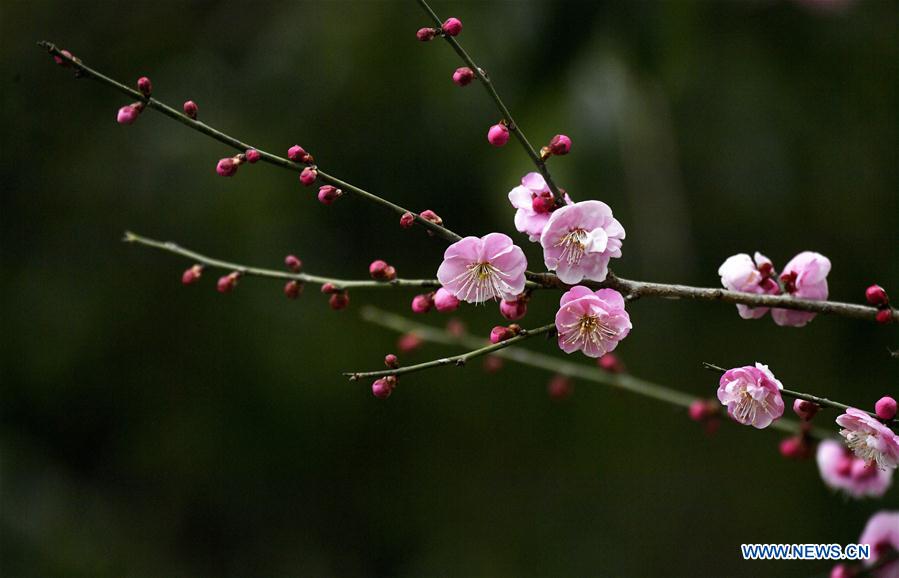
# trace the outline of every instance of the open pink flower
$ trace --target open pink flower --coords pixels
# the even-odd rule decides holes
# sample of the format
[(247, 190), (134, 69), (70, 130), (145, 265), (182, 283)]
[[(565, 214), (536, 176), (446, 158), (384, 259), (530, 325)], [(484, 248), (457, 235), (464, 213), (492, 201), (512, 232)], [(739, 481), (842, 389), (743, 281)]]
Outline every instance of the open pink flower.
[(563, 295), (560, 302), (560, 308), (555, 317), (555, 323), (558, 333), (558, 342), (561, 349), (567, 353), (580, 350), (589, 357), (598, 358), (615, 349), (618, 343), (627, 336), (632, 327), (622, 294), (612, 289), (601, 289), (594, 292), (583, 286), (575, 286)]
[[(530, 172), (521, 179), (521, 184), (510, 191), (508, 197), (513, 207), (517, 209), (514, 220), (517, 231), (529, 235), (529, 241), (538, 242), (544, 228), (554, 209), (554, 198), (542, 175), (536, 172)], [(571, 205), (572, 201), (566, 193), (564, 197), (566, 204)]]
[(525, 275), (527, 264), (523, 251), (505, 234), (491, 233), (481, 238), (467, 237), (449, 246), (445, 252), (444, 259), (437, 272), (438, 279), (444, 288), (460, 300), (475, 303), (493, 299), (513, 300), (524, 290), (526, 282)]
[[(775, 295), (780, 293), (780, 289), (777, 283), (772, 277), (774, 271), (772, 262), (766, 257), (757, 251), (752, 259), (748, 254), (742, 253), (729, 257), (718, 269), (722, 284), (726, 289), (757, 294), (768, 294)], [(740, 316), (745, 319), (756, 319), (765, 315), (770, 310), (766, 307), (751, 307), (741, 304), (736, 305)]]
[(856, 498), (873, 497), (881, 497), (892, 484), (893, 469), (880, 469), (855, 456), (842, 444), (832, 439), (826, 439), (818, 445), (816, 458), (820, 474), (825, 484), (830, 488), (843, 491), (848, 495)]
[(763, 429), (782, 416), (784, 409), (784, 404), (780, 391), (783, 387), (766, 365), (757, 362), (754, 366), (747, 366), (730, 369), (723, 374), (720, 380), (717, 395), (720, 402), (727, 407), (728, 414), (736, 421), (744, 425), (751, 425), (758, 429)]
[[(899, 511), (880, 511), (873, 515), (868, 521), (858, 541), (861, 544), (867, 544), (871, 546), (870, 558), (863, 563), (867, 566), (871, 566), (878, 562), (880, 558), (895, 552), (899, 552)], [(899, 559), (878, 568), (872, 575), (878, 578), (899, 578)]]
[(560, 280), (569, 284), (575, 284), (586, 278), (597, 281), (604, 281), (607, 275), (609, 259), (621, 257), (622, 241), (625, 237), (625, 231), (621, 224), (613, 217), (611, 209), (603, 202), (590, 200), (559, 208), (553, 212), (543, 231), (540, 241), (543, 248), (545, 265), (550, 271), (555, 271)]
[[(785, 267), (780, 276), (785, 292), (798, 298), (817, 300), (826, 300), (828, 296), (828, 286), (826, 278), (831, 268), (831, 264), (828, 258), (816, 252), (805, 251), (795, 256)], [(771, 314), (777, 325), (802, 327), (814, 318), (817, 314), (808, 312), (783, 309), (773, 309)]]
[(859, 458), (870, 464), (875, 463), (878, 468), (896, 468), (899, 463), (899, 436), (876, 418), (863, 411), (850, 407), (847, 411), (836, 418), (836, 423), (843, 428), (839, 434), (845, 438), (847, 447)]

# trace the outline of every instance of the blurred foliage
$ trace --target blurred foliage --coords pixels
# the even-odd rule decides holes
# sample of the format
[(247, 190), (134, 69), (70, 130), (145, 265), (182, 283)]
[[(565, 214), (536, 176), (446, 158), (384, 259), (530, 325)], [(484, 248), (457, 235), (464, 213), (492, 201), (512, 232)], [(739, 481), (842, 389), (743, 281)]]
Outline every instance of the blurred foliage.
[[(338, 375), (341, 370), (376, 368), (397, 337), (360, 321), (354, 310), (364, 300), (403, 312), (411, 294), (355, 293), (349, 311), (332, 313), (314, 290), (289, 303), (276, 283), (246, 279), (233, 295), (217, 295), (212, 274), (199, 287), (181, 288), (179, 275), (189, 262), (117, 242), (125, 227), (234, 261), (278, 267), (285, 253), (299, 253), (310, 271), (359, 278), (372, 258), (386, 258), (406, 277), (432, 276), (442, 253), (442, 243), (396, 227), (396, 216), (350, 197), (325, 208), (287, 172), (256, 164), (225, 180), (212, 170), (227, 149), (152, 112), (128, 128), (113, 122), (121, 95), (55, 67), (34, 41), (51, 39), (117, 79), (151, 76), (157, 97), (172, 103), (195, 99), (204, 121), (275, 152), (299, 142), (329, 171), (414, 209), (433, 208), (460, 233), (514, 232), (505, 194), (531, 166), (514, 143), (495, 151), (483, 136), (498, 116), (480, 87), (455, 88), (449, 78), (459, 63), (447, 45), (416, 43), (413, 32), (428, 22), (414, 2), (31, 2), (7, 0), (0, 7), (2, 241), (2, 394), (0, 398), (0, 572), (5, 576), (307, 576), (810, 575), (828, 572), (829, 563), (742, 562), (739, 543), (853, 543), (871, 512), (898, 504), (895, 487), (881, 502), (849, 502), (825, 489), (813, 463), (786, 462), (777, 456), (777, 434), (727, 426), (709, 438), (679, 410), (583, 383), (564, 404), (546, 397), (548, 375), (509, 365), (497, 374), (449, 369), (409, 377), (386, 404)], [(877, 0), (843, 3), (749, 0), (724, 2), (437, 2), (434, 9), (466, 23), (461, 41), (490, 73), (528, 135), (539, 145), (560, 131), (574, 138), (573, 154), (551, 161), (555, 177), (576, 199), (599, 198), (609, 203), (629, 231), (617, 272), (636, 278), (715, 286), (717, 265), (734, 252), (760, 250), (782, 265), (800, 250), (815, 249), (832, 258), (832, 298), (859, 302), (868, 283), (879, 282), (899, 297), (899, 194), (896, 1)], [(716, 381), (699, 367), (703, 359), (731, 366), (763, 359), (785, 383), (865, 406), (897, 386), (897, 329), (823, 316), (802, 330), (740, 320), (731, 306), (645, 300), (630, 307), (636, 329), (618, 351), (635, 374), (699, 395), (712, 395)], [(494, 306), (462, 311), (470, 330), (484, 333), (500, 319)], [(549, 293), (534, 300), (528, 320), (536, 325), (551, 317), (557, 303)], [(448, 353), (430, 345), (407, 361)]]

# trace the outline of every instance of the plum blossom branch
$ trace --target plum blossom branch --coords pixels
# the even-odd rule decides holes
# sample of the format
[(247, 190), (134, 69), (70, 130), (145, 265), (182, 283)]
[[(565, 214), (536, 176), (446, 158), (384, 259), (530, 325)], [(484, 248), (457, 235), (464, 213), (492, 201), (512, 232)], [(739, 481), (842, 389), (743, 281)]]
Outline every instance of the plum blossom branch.
[[(806, 393), (792, 390), (784, 388), (780, 390), (781, 394), (788, 397), (809, 401), (823, 407), (828, 407), (844, 411), (851, 409), (856, 409), (859, 411), (863, 411), (872, 417), (879, 419), (875, 413), (858, 409), (843, 403)], [(704, 368), (717, 373), (723, 374), (728, 370), (712, 363), (704, 362), (702, 364)], [(899, 420), (894, 419), (886, 420), (881, 420), (884, 424), (890, 426), (894, 426), (899, 425)]]
[[(105, 75), (86, 65), (78, 58), (74, 57), (66, 51), (61, 50), (52, 42), (42, 41), (37, 44), (46, 49), (50, 54), (76, 69), (76, 76), (92, 78), (125, 94), (175, 120), (189, 127), (241, 152), (251, 149), (258, 151), (260, 160), (279, 167), (301, 173), (306, 166), (254, 147), (203, 122), (194, 119), (157, 99), (147, 95)], [(317, 177), (327, 183), (389, 209), (401, 215), (408, 213), (414, 216), (414, 221), (448, 242), (456, 242), (462, 237), (448, 229), (377, 195), (360, 188), (325, 172), (316, 166)]]
[[(606, 280), (602, 282), (584, 280), (580, 284), (594, 289), (609, 288), (619, 291), (630, 301), (645, 297), (657, 297), (669, 299), (687, 299), (709, 301), (718, 301), (734, 304), (742, 304), (754, 307), (769, 307), (838, 315), (843, 317), (874, 321), (879, 310), (875, 307), (841, 302), (795, 298), (789, 295), (756, 294), (719, 288), (707, 288), (631, 280), (617, 277), (610, 271)], [(567, 288), (553, 273), (529, 273), (527, 278), (543, 287)], [(899, 310), (893, 309), (891, 315), (893, 322), (899, 322)]]
[[(698, 397), (624, 373), (612, 373), (582, 364), (560, 359), (540, 352), (513, 347), (506, 347), (488, 353), (528, 366), (569, 377), (597, 383), (626, 391), (688, 410)], [(454, 335), (435, 327), (419, 323), (372, 306), (366, 306), (361, 309), (361, 317), (367, 322), (401, 333), (412, 333), (425, 341), (446, 345), (473, 348), (478, 347), (483, 341), (479, 338), (468, 334)], [(787, 419), (781, 419), (772, 423), (769, 427), (788, 433), (798, 433), (802, 428), (798, 422)], [(830, 433), (820, 428), (813, 428), (807, 433), (821, 439), (830, 437)], [(377, 372), (370, 374), (363, 374), (358, 377), (372, 377), (389, 374), (386, 372)], [(499, 345), (508, 344), (502, 341)]]
[(263, 277), (287, 280), (291, 280), (318, 285), (332, 284), (334, 290), (345, 290), (353, 288), (386, 288), (397, 287), (438, 288), (439, 284), (436, 280), (428, 279), (404, 279), (398, 278), (388, 281), (358, 280), (347, 280), (314, 275), (247, 266), (209, 257), (182, 247), (172, 242), (164, 242), (141, 236), (126, 230), (123, 241), (153, 248), (179, 255), (204, 266), (225, 270), (238, 272), (242, 275)]
[[(460, 367), (464, 366), (469, 360), (502, 350), (531, 337), (542, 334), (546, 334), (557, 329), (553, 323), (533, 329), (521, 329), (517, 335), (488, 346), (482, 346), (482, 341), (472, 347), (478, 348), (462, 354), (446, 358), (442, 358), (414, 365), (378, 371), (366, 372), (347, 372), (343, 374), (352, 381), (367, 378), (377, 378), (391, 376), (397, 376), (449, 365)], [(381, 312), (385, 316), (391, 315)]]
[[(465, 63), (469, 66), (472, 71), (485, 88), (499, 110), (509, 131), (514, 134), (545, 180), (554, 197), (560, 204), (564, 203), (563, 194), (554, 182), (544, 159), (531, 144), (520, 127), (514, 120), (508, 108), (499, 95), (486, 71), (478, 65), (456, 39), (452, 35), (444, 34), (444, 38)], [(417, 0), (423, 9), (435, 23), (437, 28), (441, 28), (443, 22), (425, 0)]]

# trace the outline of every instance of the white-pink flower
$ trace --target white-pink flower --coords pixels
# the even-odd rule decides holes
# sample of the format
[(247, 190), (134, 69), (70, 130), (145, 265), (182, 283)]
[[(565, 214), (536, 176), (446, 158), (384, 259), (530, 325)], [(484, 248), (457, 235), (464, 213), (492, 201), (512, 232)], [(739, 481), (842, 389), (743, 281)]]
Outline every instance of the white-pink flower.
[(437, 277), (443, 287), (457, 298), (466, 302), (477, 303), (492, 299), (514, 300), (524, 289), (526, 284), (525, 273), (527, 262), (523, 252), (507, 235), (499, 233), (491, 233), (481, 238), (467, 237), (449, 246), (445, 251), (444, 260), (437, 271)]
[[(780, 276), (786, 293), (798, 298), (817, 300), (826, 300), (828, 296), (828, 286), (826, 278), (831, 268), (831, 264), (828, 258), (816, 252), (805, 251), (795, 256), (784, 268)], [(771, 314), (777, 325), (802, 327), (814, 318), (817, 314), (808, 312), (783, 309), (773, 309)]]
[(750, 425), (758, 429), (763, 429), (782, 416), (784, 409), (784, 404), (780, 390), (783, 389), (781, 382), (777, 380), (767, 366), (757, 362), (754, 366), (747, 366), (730, 369), (723, 374), (720, 380), (717, 395), (720, 402), (727, 407), (728, 414), (736, 421), (744, 425)]
[(876, 418), (865, 412), (855, 408), (850, 408), (836, 418), (836, 423), (843, 428), (839, 434), (845, 438), (847, 447), (859, 458), (868, 463), (875, 463), (878, 468), (896, 468), (899, 463), (899, 436)]
[(841, 443), (832, 439), (825, 439), (818, 446), (816, 458), (821, 478), (827, 486), (833, 489), (840, 490), (855, 498), (874, 497), (881, 497), (892, 484), (893, 469), (881, 469), (857, 457)]
[[(718, 269), (722, 284), (726, 289), (757, 294), (767, 294), (776, 295), (780, 293), (780, 289), (777, 283), (771, 276), (775, 274), (772, 262), (766, 257), (756, 251), (753, 258), (744, 253), (731, 256)], [(766, 307), (751, 307), (741, 304), (737, 304), (737, 308), (741, 317), (745, 319), (756, 319), (765, 315), (770, 310)]]
[[(530, 241), (538, 242), (544, 228), (554, 209), (555, 200), (541, 173), (532, 172), (525, 175), (521, 180), (521, 185), (513, 188), (508, 197), (513, 207), (517, 209), (514, 221), (517, 230), (528, 235)], [(568, 205), (573, 204), (570, 198), (566, 193), (563, 198)]]
[(594, 292), (583, 286), (575, 286), (565, 293), (560, 300), (560, 308), (555, 317), (555, 323), (558, 333), (558, 342), (561, 349), (567, 353), (580, 350), (589, 357), (598, 358), (615, 349), (620, 341), (626, 337), (632, 327), (622, 294), (612, 289), (601, 289)]
[[(867, 566), (871, 566), (877, 563), (882, 557), (899, 552), (899, 511), (880, 511), (873, 515), (868, 521), (858, 541), (861, 544), (869, 544), (871, 549), (870, 558), (863, 563)], [(872, 575), (878, 578), (899, 578), (899, 560), (894, 560), (878, 568)]]
[(554, 271), (563, 283), (574, 284), (586, 279), (602, 281), (607, 277), (609, 259), (621, 257), (622, 241), (625, 237), (625, 231), (621, 224), (615, 219), (609, 206), (600, 201), (590, 200), (559, 208), (552, 213), (541, 235), (540, 242), (543, 248), (545, 265), (549, 270)]

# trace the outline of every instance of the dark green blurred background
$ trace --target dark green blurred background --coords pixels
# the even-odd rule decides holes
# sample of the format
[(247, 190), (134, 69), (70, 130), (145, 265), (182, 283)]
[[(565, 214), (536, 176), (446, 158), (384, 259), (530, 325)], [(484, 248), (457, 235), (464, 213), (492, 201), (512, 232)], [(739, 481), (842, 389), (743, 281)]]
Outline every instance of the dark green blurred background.
[[(727, 425), (710, 438), (680, 410), (598, 386), (579, 383), (569, 401), (554, 404), (546, 395), (547, 374), (511, 365), (490, 376), (477, 365), (410, 376), (386, 403), (372, 398), (367, 384), (347, 383), (338, 372), (378, 367), (397, 335), (361, 322), (357, 311), (366, 302), (404, 313), (412, 293), (353, 293), (350, 310), (333, 313), (315, 290), (289, 303), (277, 283), (247, 278), (231, 296), (215, 293), (212, 272), (197, 287), (180, 286), (185, 260), (118, 242), (125, 228), (239, 262), (278, 267), (287, 252), (300, 254), (310, 272), (362, 278), (371, 259), (386, 258), (406, 277), (434, 276), (444, 244), (398, 227), (395, 215), (351, 197), (325, 208), (290, 173), (259, 164), (228, 180), (215, 176), (214, 164), (234, 152), (151, 111), (127, 128), (114, 123), (122, 95), (56, 67), (34, 41), (52, 40), (105, 73), (129, 83), (147, 74), (164, 102), (198, 101), (202, 120), (280, 155), (297, 142), (312, 152), (325, 170), (417, 210), (432, 208), (462, 234), (515, 233), (506, 194), (531, 167), (516, 143), (497, 150), (486, 144), (485, 132), (499, 118), (481, 87), (455, 88), (449, 76), (460, 63), (445, 43), (417, 44), (414, 31), (429, 22), (414, 2), (3, 2), (0, 8), (2, 243), (2, 395), (0, 399), (0, 572), (5, 576), (310, 576), (810, 575), (828, 572), (830, 562), (742, 562), (739, 543), (854, 543), (870, 513), (899, 503), (896, 487), (879, 502), (849, 502), (825, 489), (812, 462), (787, 462), (777, 455), (778, 434)], [(831, 297), (857, 303), (870, 282), (880, 282), (899, 299), (897, 2), (872, 0), (829, 9), (793, 1), (726, 2), (434, 2), (439, 14), (464, 20), (463, 44), (488, 71), (536, 146), (562, 131), (574, 139), (572, 155), (551, 161), (555, 178), (576, 198), (608, 201), (629, 233), (615, 270), (626, 277), (716, 286), (716, 267), (733, 252), (762, 250), (780, 266), (800, 250), (817, 250), (832, 258)], [(712, 395), (717, 381), (699, 366), (704, 359), (730, 366), (763, 360), (788, 384), (865, 406), (898, 389), (899, 363), (885, 349), (899, 347), (896, 328), (822, 316), (802, 330), (740, 320), (732, 305), (644, 300), (629, 307), (635, 328), (618, 351), (634, 374), (698, 395)], [(495, 307), (459, 310), (471, 330), (484, 334), (501, 319)], [(557, 295), (540, 294), (525, 322), (545, 324), (555, 311)], [(431, 345), (406, 360), (423, 360), (453, 352)], [(518, 236), (535, 268), (541, 262), (538, 249)]]

